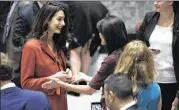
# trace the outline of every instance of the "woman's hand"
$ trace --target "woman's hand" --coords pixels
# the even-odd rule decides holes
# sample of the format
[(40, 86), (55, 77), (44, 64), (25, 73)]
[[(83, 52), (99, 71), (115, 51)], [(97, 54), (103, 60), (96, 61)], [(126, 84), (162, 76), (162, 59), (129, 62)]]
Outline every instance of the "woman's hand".
[(62, 71), (58, 72), (46, 78), (49, 80), (49, 81), (54, 78), (56, 78), (62, 81), (67, 82), (71, 82), (72, 80), (72, 76), (67, 74), (66, 71)]
[(73, 77), (75, 78), (74, 79), (72, 83), (77, 83), (81, 81), (84, 81), (89, 82), (89, 79), (92, 78), (86, 75), (86, 74), (82, 72), (78, 72), (78, 75)]
[(42, 84), (42, 88), (49, 90), (50, 89), (62, 87), (61, 86), (62, 81), (61, 80), (57, 78), (49, 77), (49, 81)]
[(160, 53), (161, 53), (160, 49), (156, 49), (151, 47), (148, 48), (151, 50), (154, 55), (156, 55)]

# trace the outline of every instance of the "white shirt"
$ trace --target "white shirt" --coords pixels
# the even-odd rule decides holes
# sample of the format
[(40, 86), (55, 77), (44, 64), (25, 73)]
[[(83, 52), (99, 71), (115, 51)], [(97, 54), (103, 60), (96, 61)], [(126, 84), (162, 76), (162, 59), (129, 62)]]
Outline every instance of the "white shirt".
[(176, 83), (176, 79), (175, 77), (173, 63), (172, 48), (172, 44), (173, 36), (172, 27), (164, 27), (157, 25), (156, 25), (153, 32), (152, 33), (149, 40), (150, 46), (150, 48), (155, 49), (159, 49), (160, 51), (160, 53), (156, 55), (154, 55), (154, 61), (157, 72), (157, 82), (160, 83)]
[(41, 9), (43, 5), (41, 2), (37, 1), (38, 4)]
[(133, 101), (129, 103), (122, 107), (120, 110), (125, 110), (130, 107), (136, 104), (136, 101)]
[(16, 87), (16, 85), (15, 84), (11, 82), (11, 83), (6, 84), (2, 86), (1, 85), (1, 90), (2, 90), (12, 87)]

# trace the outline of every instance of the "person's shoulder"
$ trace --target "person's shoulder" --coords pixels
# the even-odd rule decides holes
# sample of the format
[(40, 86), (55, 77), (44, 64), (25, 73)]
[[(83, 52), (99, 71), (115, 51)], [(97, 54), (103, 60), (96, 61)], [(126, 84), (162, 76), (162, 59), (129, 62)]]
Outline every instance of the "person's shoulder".
[(140, 110), (137, 104), (135, 104), (126, 109), (127, 110)]
[(119, 57), (122, 53), (122, 49), (118, 49), (114, 51), (106, 58), (110, 60), (116, 60), (114, 61), (118, 60)]
[(161, 91), (159, 84), (157, 82), (153, 82), (151, 85), (153, 89), (156, 93), (156, 94), (160, 95), (160, 91)]
[(117, 60), (118, 62), (119, 57), (122, 52), (123, 51), (116, 51), (107, 56), (104, 60), (104, 62), (111, 64), (111, 63), (116, 64)]
[(24, 94), (29, 101), (37, 100), (35, 101), (42, 100), (40, 101), (45, 100), (47, 99), (45, 94), (43, 92), (30, 90), (22, 90), (22, 94)]
[(28, 12), (32, 10), (33, 8), (33, 3), (29, 3), (23, 7), (20, 7), (20, 5), (22, 5), (22, 3), (20, 3), (19, 5), (20, 9), (19, 7), (19, 12), (25, 14), (27, 14), (24, 12)]
[(26, 48), (35, 49), (38, 47), (39, 47), (39, 42), (41, 41), (37, 40), (39, 39), (34, 38), (27, 40), (25, 43), (24, 48), (28, 49)]
[(155, 17), (153, 16), (160, 14), (158, 12), (154, 11), (150, 12), (148, 12), (146, 13), (146, 17), (148, 18)]
[(25, 42), (25, 45), (28, 45), (33, 46), (39, 44), (39, 39), (33, 38), (28, 40)]
[(152, 12), (147, 12), (146, 15), (153, 15), (158, 12), (154, 11), (150, 11)]
[(160, 88), (159, 84), (157, 82), (153, 82), (148, 85), (154, 88)]
[[(25, 100), (26, 98), (26, 102), (27, 108), (29, 108), (31, 110), (36, 109), (34, 110), (39, 109), (43, 110), (41, 109), (43, 108), (45, 110), (51, 110), (51, 107), (47, 97), (48, 96), (44, 95), (46, 94), (40, 91), (27, 90), (23, 90), (21, 91), (22, 93)], [(44, 106), (39, 106), (39, 105), (43, 105)]]
[(148, 87), (148, 92), (149, 90), (151, 94), (155, 94), (156, 95), (152, 95), (154, 96), (150, 98), (153, 98), (161, 96), (160, 95), (160, 90), (161, 92), (159, 84), (157, 82), (153, 82), (149, 84)]
[(34, 11), (34, 5), (36, 5), (32, 2), (29, 2), (29, 3), (25, 5), (25, 6), (20, 8), (19, 11), (19, 15), (23, 17), (29, 17), (30, 14), (31, 16)]
[(121, 54), (123, 50), (124, 49), (120, 48), (118, 49), (114, 51), (113, 51), (111, 55), (121, 55)]

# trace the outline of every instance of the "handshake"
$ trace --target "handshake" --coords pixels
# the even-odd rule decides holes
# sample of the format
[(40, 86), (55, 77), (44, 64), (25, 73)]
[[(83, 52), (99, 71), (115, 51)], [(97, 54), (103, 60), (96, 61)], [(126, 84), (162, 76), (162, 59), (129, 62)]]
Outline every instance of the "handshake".
[(54, 74), (48, 77), (47, 78), (48, 81), (42, 84), (42, 88), (47, 89), (51, 89), (55, 88), (64, 87), (64, 89), (66, 84), (64, 83), (73, 83), (71, 84), (78, 83), (79, 81), (83, 81), (83, 80), (88, 82), (88, 81), (90, 77), (85, 74), (81, 72), (77, 73), (79, 74), (75, 76), (72, 75), (72, 71), (71, 70), (67, 68), (66, 71), (61, 71)]
[(73, 81), (73, 78), (71, 70), (68, 68), (67, 67), (66, 71), (61, 71), (54, 74), (48, 77), (47, 78), (48, 81), (55, 79), (57, 80), (57, 79), (67, 83), (69, 83)]

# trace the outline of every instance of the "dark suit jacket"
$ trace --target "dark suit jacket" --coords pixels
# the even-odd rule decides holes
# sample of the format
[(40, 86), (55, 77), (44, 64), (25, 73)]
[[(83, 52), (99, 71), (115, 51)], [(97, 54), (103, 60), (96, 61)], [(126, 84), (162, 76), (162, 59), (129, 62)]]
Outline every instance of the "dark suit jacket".
[(2, 90), (1, 91), (1, 110), (51, 110), (51, 107), (46, 96), (41, 92), (27, 90), (23, 90), (17, 87), (12, 87)]
[(127, 110), (139, 110), (138, 107), (138, 105), (136, 104), (126, 109)]
[[(149, 41), (151, 34), (153, 31), (158, 22), (158, 21), (160, 14), (161, 13), (155, 12), (150, 12), (146, 14), (142, 24), (140, 27), (139, 31), (137, 33), (137, 38), (145, 42), (149, 47)], [(174, 18), (176, 19), (173, 26), (173, 37), (172, 46), (173, 62), (174, 70), (176, 78), (178, 85), (179, 88), (179, 19)]]
[(0, 44), (4, 44), (3, 40), (4, 41), (3, 35), (4, 29), (6, 22), (7, 17), (11, 6), (11, 3), (13, 2), (9, 1), (1, 1), (0, 4), (0, 11), (1, 9), (0, 14)]
[(16, 7), (13, 12), (12, 20), (10, 24), (11, 24), (10, 28), (8, 29), (11, 29), (6, 31), (9, 31), (9, 35), (8, 36), (4, 36), (2, 37), (7, 37), (7, 48), (6, 48), (9, 58), (13, 60), (15, 64), (14, 65), (15, 75), (14, 73), (15, 79), (14, 77), (13, 81), (18, 87), (22, 87), (20, 85), (20, 71), (19, 66), (21, 54), (22, 48), (21, 48), (23, 44), (22, 42), (24, 41), (25, 37), (29, 32), (33, 21), (38, 10), (38, 4), (36, 3), (31, 2), (27, 1), (19, 1)]
[(24, 42), (26, 38), (26, 36), (30, 31), (34, 20), (40, 8), (41, 7), (39, 7), (37, 2), (34, 2), (30, 4), (25, 6), (25, 7), (20, 10), (19, 11), (17, 14), (17, 16), (14, 22), (15, 22), (14, 26), (13, 35), (13, 43), (16, 47), (23, 46)]

